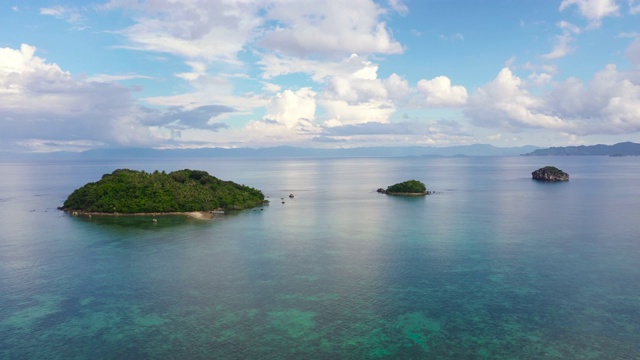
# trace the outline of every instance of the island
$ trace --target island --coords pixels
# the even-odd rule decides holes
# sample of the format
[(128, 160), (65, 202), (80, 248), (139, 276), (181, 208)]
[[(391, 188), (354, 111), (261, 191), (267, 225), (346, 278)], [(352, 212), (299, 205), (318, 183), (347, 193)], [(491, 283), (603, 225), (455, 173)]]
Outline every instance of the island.
[(168, 173), (156, 171), (152, 173), (127, 169), (119, 169), (104, 175), (99, 181), (88, 183), (72, 192), (59, 209), (74, 214), (129, 215), (184, 214), (200, 218), (227, 210), (241, 210), (262, 205), (268, 202), (261, 191), (247, 186), (228, 181), (224, 181), (210, 175), (205, 171), (186, 169)]
[(386, 189), (380, 188), (376, 191), (379, 193), (390, 195), (415, 196), (421, 196), (428, 195), (432, 193), (431, 191), (427, 191), (425, 184), (419, 181), (415, 180), (409, 180), (389, 186)]
[(534, 180), (550, 182), (569, 181), (569, 174), (568, 174), (557, 168), (552, 166), (547, 166), (532, 172), (532, 177)]
[(586, 146), (583, 145), (579, 146), (555, 147), (544, 149), (537, 149), (522, 156), (613, 156), (617, 157), (624, 156), (640, 156), (640, 144), (631, 142), (624, 142), (611, 145), (604, 145), (602, 144)]

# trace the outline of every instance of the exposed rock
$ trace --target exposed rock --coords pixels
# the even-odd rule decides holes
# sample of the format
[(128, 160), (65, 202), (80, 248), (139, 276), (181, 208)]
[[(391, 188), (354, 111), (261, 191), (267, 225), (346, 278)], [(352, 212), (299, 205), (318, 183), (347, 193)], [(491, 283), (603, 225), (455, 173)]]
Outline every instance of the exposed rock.
[(290, 193), (289, 198), (294, 198), (294, 196), (295, 195), (291, 194)]
[(550, 182), (569, 181), (569, 174), (568, 174), (557, 168), (552, 166), (547, 166), (532, 172), (532, 178), (535, 180)]

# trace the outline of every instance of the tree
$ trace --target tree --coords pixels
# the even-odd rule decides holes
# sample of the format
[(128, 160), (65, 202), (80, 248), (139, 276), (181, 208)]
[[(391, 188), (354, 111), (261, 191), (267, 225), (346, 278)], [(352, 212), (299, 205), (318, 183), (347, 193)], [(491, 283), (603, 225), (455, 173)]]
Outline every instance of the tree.
[(415, 180), (409, 180), (399, 183), (398, 183), (388, 187), (386, 191), (389, 193), (426, 193), (426, 186), (422, 182)]
[(158, 172), (149, 173), (125, 169), (119, 169), (110, 174), (106, 174), (97, 182), (87, 184), (73, 192), (64, 203), (62, 210), (73, 210), (112, 213), (175, 212), (202, 211), (208, 211), (221, 208), (228, 209), (245, 209), (263, 204), (265, 200), (263, 193), (259, 190), (229, 181), (223, 181), (210, 175), (204, 171), (186, 169), (167, 174)]

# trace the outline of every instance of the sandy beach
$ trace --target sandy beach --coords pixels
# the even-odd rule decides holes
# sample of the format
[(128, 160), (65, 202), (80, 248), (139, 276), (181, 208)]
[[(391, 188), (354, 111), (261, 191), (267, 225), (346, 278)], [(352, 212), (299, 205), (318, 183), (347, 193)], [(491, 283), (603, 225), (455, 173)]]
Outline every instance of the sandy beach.
[(223, 213), (222, 211), (204, 211), (182, 212), (161, 212), (139, 213), (115, 213), (95, 212), (75, 211), (71, 210), (65, 211), (74, 216), (82, 215), (85, 216), (155, 216), (178, 215), (187, 216), (195, 219), (204, 220), (210, 220)]

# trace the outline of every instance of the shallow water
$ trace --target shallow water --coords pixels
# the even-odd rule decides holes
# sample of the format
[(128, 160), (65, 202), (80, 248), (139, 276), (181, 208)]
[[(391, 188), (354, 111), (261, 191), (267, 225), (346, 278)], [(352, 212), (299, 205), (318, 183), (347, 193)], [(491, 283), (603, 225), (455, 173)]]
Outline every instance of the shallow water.
[[(133, 162), (121, 161), (86, 163), (0, 163), (0, 358), (214, 358), (237, 359), (289, 358), (628, 359), (640, 358), (640, 174), (640, 159), (595, 157), (539, 158), (506, 158), (301, 159), (204, 159)], [(270, 196), (271, 206), (224, 215), (208, 222), (178, 216), (158, 218), (157, 224), (145, 217), (73, 217), (56, 210), (72, 190), (122, 167), (143, 170), (203, 169), (218, 177), (258, 188)], [(417, 198), (391, 197), (375, 193), (375, 189), (413, 178), (423, 181), (436, 194)], [(531, 181), (530, 172), (545, 165), (554, 165), (571, 174), (569, 183), (548, 184)]]

